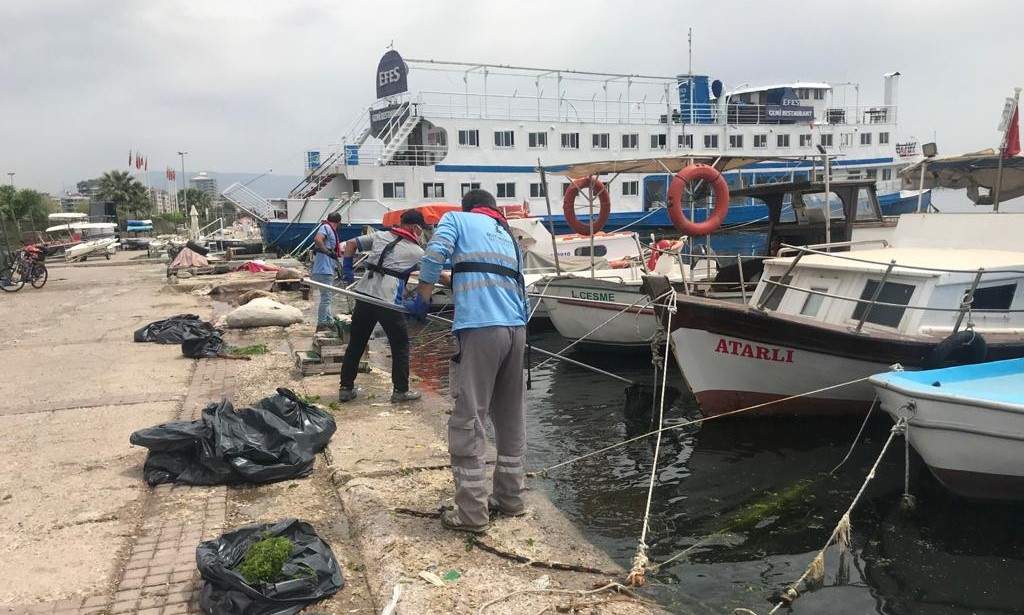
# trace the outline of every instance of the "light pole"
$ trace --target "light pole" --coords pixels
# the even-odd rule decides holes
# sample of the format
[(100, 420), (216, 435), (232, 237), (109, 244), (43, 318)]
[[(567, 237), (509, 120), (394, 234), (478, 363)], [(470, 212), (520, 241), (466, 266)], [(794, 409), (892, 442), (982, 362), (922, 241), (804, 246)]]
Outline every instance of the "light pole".
[(16, 172), (10, 171), (6, 173), (9, 177), (10, 186), (13, 188), (14, 187), (14, 183), (13, 178), (15, 176)]
[(187, 187), (185, 175), (185, 169), (184, 156), (188, 154), (188, 152), (182, 151), (177, 152), (181, 159), (182, 186), (183, 186), (182, 190), (184, 197), (184, 214), (188, 215)]

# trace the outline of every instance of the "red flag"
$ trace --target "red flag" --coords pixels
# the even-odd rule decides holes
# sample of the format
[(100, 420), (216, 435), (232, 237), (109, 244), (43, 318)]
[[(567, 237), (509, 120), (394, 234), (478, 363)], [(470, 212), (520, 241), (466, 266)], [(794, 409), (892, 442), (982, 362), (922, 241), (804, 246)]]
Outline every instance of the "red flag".
[(1016, 107), (1009, 123), (1002, 154), (1003, 158), (1008, 158), (1015, 156), (1021, 152), (1020, 136), (1019, 131), (1019, 107)]

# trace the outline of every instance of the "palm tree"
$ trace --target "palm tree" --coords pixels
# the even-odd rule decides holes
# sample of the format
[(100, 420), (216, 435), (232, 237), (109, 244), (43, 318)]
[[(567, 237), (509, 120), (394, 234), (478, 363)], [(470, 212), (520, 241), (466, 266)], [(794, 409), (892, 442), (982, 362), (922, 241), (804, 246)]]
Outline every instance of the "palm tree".
[(100, 180), (96, 196), (106, 201), (114, 203), (118, 212), (118, 218), (127, 217), (139, 218), (149, 214), (151, 210), (151, 203), (143, 185), (126, 171), (112, 170), (103, 174)]

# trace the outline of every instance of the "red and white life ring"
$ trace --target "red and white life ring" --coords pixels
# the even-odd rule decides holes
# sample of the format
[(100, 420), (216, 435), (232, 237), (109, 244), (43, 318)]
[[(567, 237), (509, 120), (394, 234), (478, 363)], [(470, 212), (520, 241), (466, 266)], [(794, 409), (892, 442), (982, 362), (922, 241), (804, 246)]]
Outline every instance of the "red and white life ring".
[(563, 200), (563, 212), (567, 225), (575, 232), (580, 235), (589, 235), (591, 231), (591, 225), (581, 223), (577, 218), (575, 210), (575, 199), (582, 188), (589, 187), (596, 196), (599, 202), (599, 211), (597, 219), (593, 221), (593, 233), (602, 230), (609, 216), (611, 204), (609, 192), (601, 181), (595, 177), (589, 175), (588, 177), (578, 178), (572, 181), (566, 190)]
[[(672, 179), (668, 192), (668, 216), (677, 230), (686, 235), (707, 235), (718, 229), (725, 219), (729, 205), (729, 190), (727, 182), (718, 170), (711, 166), (700, 164), (688, 166), (679, 171)], [(714, 197), (714, 209), (704, 222), (697, 223), (689, 220), (683, 211), (681, 204), (682, 193), (687, 184), (694, 180), (704, 180), (711, 184)]]

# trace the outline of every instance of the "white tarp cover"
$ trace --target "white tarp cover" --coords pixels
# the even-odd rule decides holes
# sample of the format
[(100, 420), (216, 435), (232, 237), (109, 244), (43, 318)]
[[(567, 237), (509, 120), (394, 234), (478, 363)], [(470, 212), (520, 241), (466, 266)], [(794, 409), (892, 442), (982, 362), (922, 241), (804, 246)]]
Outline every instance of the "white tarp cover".
[[(999, 162), (999, 157), (993, 148), (981, 151), (954, 157), (938, 158), (916, 163), (900, 171), (903, 189), (917, 189), (920, 184), (922, 164), (924, 167), (924, 188), (938, 188), (965, 189), (972, 202), (979, 205), (992, 205), (994, 196), (993, 189), (997, 181)], [(1024, 196), (1024, 156), (1014, 156), (1003, 160), (1002, 178), (1000, 192), (1000, 202)], [(981, 193), (982, 188), (986, 189), (988, 193)]]

